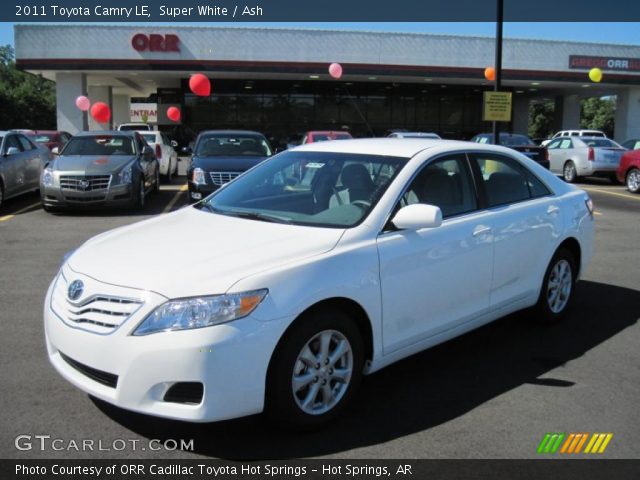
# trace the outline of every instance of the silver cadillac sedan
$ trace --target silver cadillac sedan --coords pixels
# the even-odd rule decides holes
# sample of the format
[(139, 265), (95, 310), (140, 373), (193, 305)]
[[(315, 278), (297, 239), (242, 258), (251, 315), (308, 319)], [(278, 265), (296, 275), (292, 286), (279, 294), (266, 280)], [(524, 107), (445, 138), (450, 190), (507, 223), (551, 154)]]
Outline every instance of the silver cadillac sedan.
[(146, 194), (159, 191), (159, 165), (153, 150), (137, 132), (103, 131), (105, 132), (83, 132), (73, 137), (58, 155), (43, 171), (40, 183), (41, 200), (44, 209), (48, 211), (77, 207), (122, 206), (136, 208), (144, 208)]

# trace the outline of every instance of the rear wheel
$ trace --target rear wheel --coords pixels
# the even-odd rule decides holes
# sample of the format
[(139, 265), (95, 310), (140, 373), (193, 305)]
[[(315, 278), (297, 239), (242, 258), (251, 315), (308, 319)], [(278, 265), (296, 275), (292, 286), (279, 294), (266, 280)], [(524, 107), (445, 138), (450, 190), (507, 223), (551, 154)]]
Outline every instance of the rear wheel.
[(137, 191), (133, 201), (134, 208), (143, 209), (145, 204), (145, 187), (144, 180), (142, 177), (139, 181)]
[(632, 168), (627, 174), (626, 179), (626, 186), (629, 192), (634, 193), (640, 193), (640, 170), (636, 168)]
[(2, 182), (0, 182), (0, 209), (1, 209), (3, 204), (4, 198), (4, 188)]
[(326, 309), (311, 313), (300, 319), (291, 328), (279, 343), (270, 365), (267, 382), (266, 413), (276, 425), (301, 429), (309, 429), (318, 427), (337, 417), (348, 404), (361, 379), (364, 359), (364, 350), (362, 337), (356, 325), (350, 317), (341, 311)]
[(534, 309), (538, 319), (542, 322), (547, 323), (555, 323), (560, 321), (566, 314), (572, 304), (577, 276), (577, 268), (576, 261), (573, 254), (567, 249), (562, 248), (557, 251), (549, 264), (545, 274), (539, 298), (537, 303)]
[(573, 161), (567, 161), (563, 168), (563, 178), (565, 182), (570, 183), (575, 183), (578, 179), (577, 171), (575, 165)]
[(169, 159), (169, 163), (167, 173), (165, 177), (167, 182), (167, 183), (171, 183), (173, 176), (171, 159)]

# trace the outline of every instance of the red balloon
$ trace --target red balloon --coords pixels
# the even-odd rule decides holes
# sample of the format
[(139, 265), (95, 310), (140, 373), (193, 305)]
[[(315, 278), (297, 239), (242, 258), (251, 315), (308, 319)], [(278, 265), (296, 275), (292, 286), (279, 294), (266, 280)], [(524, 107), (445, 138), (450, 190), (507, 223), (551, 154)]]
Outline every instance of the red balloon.
[(209, 96), (211, 91), (211, 85), (209, 79), (203, 74), (199, 73), (192, 75), (189, 81), (189, 86), (191, 90), (195, 95), (202, 96)]
[(110, 109), (108, 105), (102, 102), (95, 102), (91, 107), (90, 112), (95, 121), (101, 123), (107, 123), (111, 117), (111, 113)]
[(171, 120), (175, 122), (176, 122), (180, 121), (181, 115), (180, 109), (174, 106), (172, 106), (167, 109), (167, 117)]

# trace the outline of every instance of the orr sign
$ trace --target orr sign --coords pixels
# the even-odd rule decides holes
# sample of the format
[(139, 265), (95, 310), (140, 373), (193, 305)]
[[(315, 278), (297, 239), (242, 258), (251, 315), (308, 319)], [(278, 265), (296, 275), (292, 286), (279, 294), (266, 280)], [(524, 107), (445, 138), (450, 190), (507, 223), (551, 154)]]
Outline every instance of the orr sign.
[(569, 69), (584, 69), (599, 68), (603, 70), (638, 72), (640, 71), (640, 58), (601, 57), (597, 56), (590, 56), (570, 55), (569, 60)]
[(139, 33), (132, 36), (131, 44), (134, 49), (139, 52), (143, 52), (147, 51), (154, 52), (180, 52), (179, 45), (180, 41), (178, 36), (174, 34), (168, 34), (164, 35), (156, 34), (148, 34)]

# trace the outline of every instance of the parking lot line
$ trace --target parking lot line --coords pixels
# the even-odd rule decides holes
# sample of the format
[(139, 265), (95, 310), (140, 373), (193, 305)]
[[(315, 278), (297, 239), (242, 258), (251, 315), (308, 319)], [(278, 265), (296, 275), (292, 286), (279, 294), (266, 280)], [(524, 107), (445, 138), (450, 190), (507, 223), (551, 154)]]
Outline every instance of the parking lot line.
[(37, 202), (21, 209), (11, 214), (0, 217), (0, 222), (8, 221), (9, 220), (22, 213), (26, 212), (31, 209), (41, 205), (40, 202)]
[(599, 216), (603, 215), (603, 213), (598, 211), (594, 211), (594, 213), (593, 211), (594, 215), (598, 215)]
[(598, 192), (616, 196), (618, 196), (635, 200), (640, 200), (640, 196), (638, 195), (620, 193), (608, 190), (597, 188), (583, 186), (579, 187), (584, 190)]
[(178, 200), (181, 194), (187, 191), (189, 185), (185, 184), (184, 183), (174, 195), (169, 203), (165, 208), (162, 213), (166, 213), (170, 212)]

